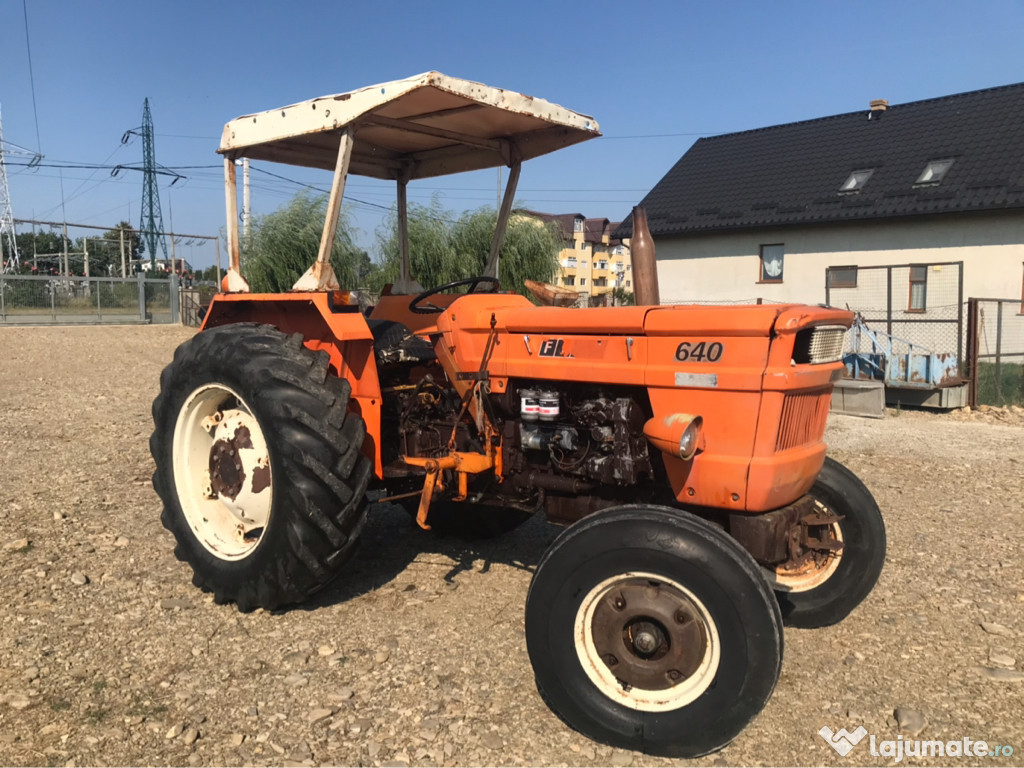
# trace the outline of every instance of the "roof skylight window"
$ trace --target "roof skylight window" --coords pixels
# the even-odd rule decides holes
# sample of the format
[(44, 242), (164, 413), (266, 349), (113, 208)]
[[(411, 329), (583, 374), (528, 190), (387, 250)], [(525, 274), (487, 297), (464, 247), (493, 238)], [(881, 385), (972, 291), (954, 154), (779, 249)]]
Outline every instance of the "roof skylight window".
[(954, 159), (943, 159), (930, 161), (915, 183), (917, 185), (936, 185), (942, 181), (954, 163)]
[(840, 193), (848, 193), (857, 192), (864, 187), (874, 172), (874, 169), (864, 169), (853, 171), (840, 188)]

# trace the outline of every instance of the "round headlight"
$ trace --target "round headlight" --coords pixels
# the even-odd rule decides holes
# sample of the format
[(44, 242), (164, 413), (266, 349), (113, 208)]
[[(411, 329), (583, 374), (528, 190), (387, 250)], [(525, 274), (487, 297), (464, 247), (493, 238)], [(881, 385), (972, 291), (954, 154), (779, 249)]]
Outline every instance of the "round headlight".
[(700, 422), (699, 420), (695, 420), (687, 426), (682, 435), (679, 442), (679, 457), (685, 460), (691, 458), (696, 451), (698, 441)]

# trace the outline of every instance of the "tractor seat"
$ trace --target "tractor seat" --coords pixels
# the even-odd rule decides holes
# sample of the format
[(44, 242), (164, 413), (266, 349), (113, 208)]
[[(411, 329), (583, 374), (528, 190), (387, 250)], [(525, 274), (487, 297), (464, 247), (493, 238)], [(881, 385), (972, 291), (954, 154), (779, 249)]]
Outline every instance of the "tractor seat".
[(407, 363), (421, 363), (436, 360), (436, 354), (432, 345), (424, 338), (416, 335), (403, 323), (390, 320), (366, 318), (374, 343), (374, 353), (379, 364)]

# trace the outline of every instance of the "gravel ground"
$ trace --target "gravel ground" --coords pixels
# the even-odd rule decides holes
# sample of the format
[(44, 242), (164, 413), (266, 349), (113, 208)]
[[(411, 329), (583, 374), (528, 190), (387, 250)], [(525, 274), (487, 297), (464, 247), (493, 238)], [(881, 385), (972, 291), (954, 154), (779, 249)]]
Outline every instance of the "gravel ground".
[[(0, 580), (0, 764), (38, 765), (489, 765), (668, 765), (672, 762), (597, 745), (568, 729), (544, 706), (533, 684), (523, 633), (523, 607), (532, 568), (558, 531), (538, 519), (497, 541), (470, 544), (417, 530), (398, 509), (377, 508), (347, 574), (311, 604), (285, 613), (239, 613), (192, 588), (189, 569), (174, 559), (172, 537), (161, 527), (147, 444), (159, 373), (189, 329), (145, 327), (0, 328)], [(1024, 417), (1018, 410), (940, 416), (906, 411), (879, 421), (834, 416), (828, 429), (832, 455), (851, 466), (874, 492), (887, 519), (890, 551), (880, 583), (868, 600), (840, 626), (821, 630), (787, 630), (783, 673), (770, 705), (729, 748), (694, 764), (892, 764), (889, 758), (871, 755), (866, 741), (841, 758), (817, 735), (819, 728), (864, 727), (880, 741), (897, 737), (950, 740), (966, 736), (1016, 748), (1013, 757), (914, 759), (914, 764), (1020, 764), (1024, 759), (1024, 578), (1021, 519), (1024, 503)]]

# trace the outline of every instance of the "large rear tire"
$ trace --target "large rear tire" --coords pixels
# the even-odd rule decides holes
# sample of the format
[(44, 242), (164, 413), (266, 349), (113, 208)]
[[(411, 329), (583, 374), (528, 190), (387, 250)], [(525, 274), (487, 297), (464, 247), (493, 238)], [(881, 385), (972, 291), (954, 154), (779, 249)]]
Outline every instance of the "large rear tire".
[(817, 553), (798, 562), (785, 563), (773, 569), (766, 569), (765, 576), (776, 592), (785, 622), (789, 627), (816, 628), (835, 624), (847, 617), (870, 593), (877, 581), (883, 567), (886, 550), (886, 531), (881, 513), (872, 495), (855, 474), (837, 461), (826, 456), (823, 468), (810, 492), (816, 503), (819, 513), (824, 516), (842, 516), (842, 520), (820, 528), (815, 534), (818, 538), (830, 536), (844, 546), (837, 552)]
[(193, 568), (193, 584), (213, 593), (217, 602), (236, 602), (240, 610), (273, 609), (302, 601), (332, 580), (353, 549), (366, 517), (366, 491), (372, 464), (361, 452), (366, 426), (359, 415), (348, 410), (350, 385), (329, 372), (327, 354), (306, 349), (299, 334), (289, 336), (270, 326), (237, 323), (201, 332), (178, 348), (171, 364), (161, 374), (161, 392), (153, 404), (154, 431), (149, 444), (155, 461), (154, 486), (164, 505), (161, 521), (176, 537), (175, 555)]
[(723, 748), (764, 708), (780, 674), (782, 649), (781, 619), (777, 602), (750, 555), (724, 533), (689, 513), (651, 505), (631, 505), (599, 511), (566, 529), (539, 562), (526, 602), (526, 639), (539, 690), (556, 715), (590, 738), (610, 745), (673, 757), (696, 757)]

